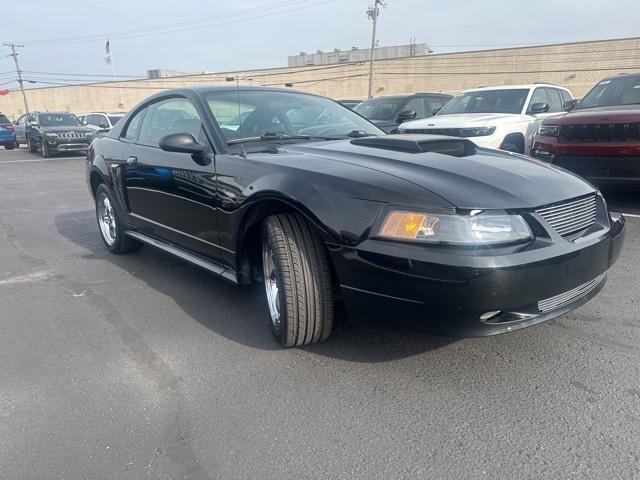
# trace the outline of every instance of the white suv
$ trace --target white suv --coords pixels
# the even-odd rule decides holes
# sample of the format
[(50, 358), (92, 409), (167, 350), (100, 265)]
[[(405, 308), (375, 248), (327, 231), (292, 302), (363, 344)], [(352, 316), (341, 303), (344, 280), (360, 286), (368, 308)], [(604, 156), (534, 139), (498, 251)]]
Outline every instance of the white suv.
[(112, 129), (118, 121), (124, 117), (125, 112), (114, 112), (110, 113), (106, 112), (92, 112), (85, 115), (83, 123), (88, 127), (96, 131), (106, 132)]
[(398, 133), (426, 133), (469, 138), (480, 147), (499, 149), (528, 154), (539, 125), (544, 118), (562, 113), (564, 102), (572, 99), (572, 95), (567, 89), (551, 84), (530, 84), (509, 86), (487, 87), (463, 91), (449, 102), (433, 117), (402, 123), (398, 128)]

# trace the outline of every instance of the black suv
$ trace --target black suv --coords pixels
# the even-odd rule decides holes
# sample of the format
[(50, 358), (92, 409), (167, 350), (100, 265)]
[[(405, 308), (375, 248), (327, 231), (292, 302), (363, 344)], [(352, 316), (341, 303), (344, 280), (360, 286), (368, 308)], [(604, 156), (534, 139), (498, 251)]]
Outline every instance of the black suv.
[(370, 121), (387, 133), (395, 133), (396, 128), (402, 123), (411, 120), (415, 120), (430, 117), (438, 111), (454, 97), (450, 95), (439, 93), (418, 93), (402, 95), (377, 97), (363, 102), (357, 105), (352, 109)]
[(76, 116), (67, 112), (38, 112), (32, 114), (26, 126), (29, 151), (35, 153), (40, 149), (42, 156), (46, 158), (56, 152), (79, 152), (86, 153), (95, 133), (81, 124)]

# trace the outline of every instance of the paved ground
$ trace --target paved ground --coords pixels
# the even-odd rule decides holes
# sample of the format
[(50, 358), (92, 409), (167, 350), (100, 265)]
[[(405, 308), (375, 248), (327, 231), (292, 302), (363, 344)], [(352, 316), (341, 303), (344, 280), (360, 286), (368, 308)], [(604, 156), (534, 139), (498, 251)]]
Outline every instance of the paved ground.
[[(328, 342), (309, 348), (281, 351), (271, 340), (260, 288), (236, 288), (148, 247), (123, 258), (108, 254), (101, 244), (84, 178), (83, 158), (41, 160), (23, 151), (0, 153), (0, 479), (206, 479), (408, 479), (640, 479), (640, 218), (629, 218), (626, 247), (603, 292), (593, 302), (557, 320), (508, 335), (489, 338), (457, 340), (402, 334), (342, 322)], [(640, 194), (626, 193), (613, 197), (612, 204), (640, 214)]]

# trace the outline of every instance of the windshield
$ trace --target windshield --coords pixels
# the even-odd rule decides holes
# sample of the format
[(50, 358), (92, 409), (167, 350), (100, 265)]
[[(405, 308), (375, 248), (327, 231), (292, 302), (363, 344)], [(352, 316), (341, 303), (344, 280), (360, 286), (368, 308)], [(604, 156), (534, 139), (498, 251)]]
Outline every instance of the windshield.
[(7, 124), (11, 123), (7, 117), (5, 115), (1, 114), (0, 115), (0, 124)]
[(359, 104), (354, 109), (357, 113), (366, 118), (372, 120), (393, 120), (399, 112), (407, 97), (379, 97), (381, 98), (372, 99)]
[(580, 101), (576, 107), (577, 109), (617, 105), (621, 105), (640, 104), (640, 77), (635, 76), (633, 77), (623, 77), (604, 80), (599, 83)]
[(112, 126), (115, 126), (119, 120), (123, 118), (124, 115), (110, 115), (109, 118), (109, 120)]
[(518, 114), (522, 112), (529, 90), (527, 89), (502, 89), (500, 90), (485, 90), (463, 93), (455, 97), (438, 112), (437, 116), (450, 114), (473, 113), (495, 113)]
[(75, 115), (66, 113), (52, 113), (50, 114), (39, 114), (39, 121), (40, 125), (45, 126), (79, 126), (79, 120)]
[(227, 142), (244, 138), (274, 135), (302, 135), (314, 137), (343, 138), (355, 131), (373, 135), (380, 135), (385, 133), (347, 108), (327, 98), (298, 93), (260, 90), (229, 90), (206, 94), (205, 98)]

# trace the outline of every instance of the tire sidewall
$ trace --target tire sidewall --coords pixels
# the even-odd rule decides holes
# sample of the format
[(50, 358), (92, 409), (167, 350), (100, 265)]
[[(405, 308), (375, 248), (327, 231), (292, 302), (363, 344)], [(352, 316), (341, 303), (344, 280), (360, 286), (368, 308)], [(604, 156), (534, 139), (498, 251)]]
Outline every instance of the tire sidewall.
[[(125, 229), (117, 202), (111, 190), (104, 184), (100, 184), (96, 190), (95, 200), (95, 212), (96, 222), (99, 232), (100, 237), (107, 248), (108, 249), (113, 252), (118, 252), (122, 249), (122, 245), (124, 241)], [(115, 219), (116, 227), (116, 238), (114, 243), (110, 245), (105, 239), (100, 228), (98, 217), (99, 215), (98, 206), (104, 195), (107, 197), (111, 203)]]
[(267, 309), (269, 317), (269, 324), (273, 335), (278, 343), (284, 347), (287, 343), (288, 319), (287, 304), (286, 299), (288, 294), (280, 273), (282, 270), (282, 260), (274, 246), (273, 240), (266, 225), (263, 227), (261, 248), (264, 248), (264, 242), (269, 242), (273, 254), (276, 272), (276, 278), (279, 292), (280, 312), (280, 322), (277, 328), (272, 320), (269, 309)]

